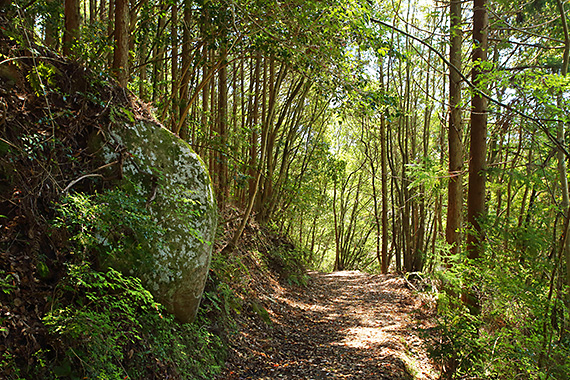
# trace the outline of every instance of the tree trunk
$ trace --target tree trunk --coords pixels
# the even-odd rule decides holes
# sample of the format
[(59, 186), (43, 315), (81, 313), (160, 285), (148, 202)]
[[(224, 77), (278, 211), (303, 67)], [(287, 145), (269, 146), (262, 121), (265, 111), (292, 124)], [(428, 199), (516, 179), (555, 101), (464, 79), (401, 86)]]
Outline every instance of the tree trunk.
[(80, 34), (80, 7), (79, 0), (65, 0), (65, 6), (64, 10), (65, 20), (65, 25), (63, 39), (63, 54), (67, 56), (74, 56), (73, 49), (74, 45), (78, 42)]
[[(487, 102), (486, 98), (477, 93), (473, 93), (472, 99), (470, 142), (468, 205), (468, 219), (469, 227), (467, 239), (468, 258), (476, 259), (482, 256), (484, 238), (480, 220), (485, 214), (486, 151), (487, 117)], [(488, 25), (487, 0), (474, 0), (473, 43), (474, 41), (473, 61), (475, 65), (472, 72), (472, 81), (480, 91), (486, 91), (482, 81), (484, 72), (482, 65), (487, 59), (487, 43)]]
[(184, 7), (182, 29), (183, 29), (182, 44), (182, 69), (181, 73), (182, 77), (179, 88), (179, 95), (180, 103), (177, 117), (179, 118), (188, 101), (190, 76), (191, 54), (190, 55), (191, 47), (191, 9), (192, 5), (190, 0), (184, 0)]
[(381, 273), (386, 274), (389, 268), (388, 247), (388, 206), (389, 202), (388, 195), (387, 151), (386, 140), (386, 119), (382, 115), (380, 123), (381, 164), (381, 183), (382, 205), (381, 217), (382, 221), (381, 263)]
[(95, 0), (89, 0), (89, 21), (92, 26), (94, 24), (96, 20), (97, 8), (97, 1)]
[(256, 55), (254, 68), (253, 70), (253, 74), (250, 73), (250, 99), (248, 100), (249, 108), (248, 116), (250, 129), (252, 130), (250, 143), (249, 160), (249, 174), (250, 178), (249, 183), (249, 188), (248, 192), (250, 195), (257, 191), (256, 176), (257, 156), (258, 137), (259, 137), (257, 130), (260, 93), (261, 63), (262, 65), (261, 56), (258, 52)]
[[(147, 59), (148, 47), (146, 39), (142, 38), (144, 39), (139, 43), (138, 50), (139, 59), (138, 57), (140, 67), (139, 68), (139, 95), (140, 99), (144, 101), (148, 101), (147, 84), (147, 65), (145, 62)], [(143, 28), (148, 27), (145, 22), (142, 26)]]
[[(107, 36), (115, 38), (115, 0), (109, 0), (108, 10), (107, 15)], [(108, 67), (113, 68), (114, 50), (113, 48), (113, 52), (110, 52), (107, 57), (108, 63)]]
[[(372, 193), (374, 216), (374, 223), (376, 234), (375, 238), (376, 248), (376, 256), (381, 268), (382, 273), (386, 274), (385, 261), (382, 256), (382, 229), (380, 205), (376, 182), (377, 168), (376, 164), (378, 160), (378, 149), (377, 145), (374, 145), (374, 152), (371, 152), (372, 148), (370, 141), (377, 142), (377, 137), (371, 133), (364, 135), (365, 131), (370, 129), (370, 126), (363, 121), (361, 128), (362, 128), (362, 134), (361, 141), (364, 146), (365, 151), (364, 152), (370, 166), (371, 178)], [(362, 116), (363, 120), (367, 116)], [(381, 127), (380, 133), (383, 132)]]
[[(569, 218), (569, 206), (570, 204), (567, 175), (566, 160), (564, 153), (560, 147), (557, 153), (559, 177), (560, 177), (562, 196), (561, 208), (565, 218)], [(570, 36), (564, 6), (561, 0), (557, 0), (558, 9), (561, 16), (561, 21), (563, 25), (564, 37), (564, 43), (563, 62), (561, 72), (562, 77), (566, 77), (568, 73), (570, 50)], [(566, 260), (566, 282), (569, 287), (570, 285), (570, 239), (565, 239), (564, 253)], [(565, 127), (563, 121), (558, 121), (557, 138), (558, 142), (561, 146), (565, 146)], [(558, 108), (563, 109), (563, 98), (561, 92), (557, 94), (557, 104)]]
[[(219, 177), (218, 182), (219, 187), (218, 198), (218, 205), (222, 210), (229, 196), (228, 171), (228, 163), (226, 150), (229, 149), (228, 144), (228, 118), (227, 111), (228, 107), (227, 90), (227, 67), (225, 63), (223, 63), (219, 73), (218, 86), (218, 129), (220, 142), (217, 156), (218, 168), (217, 176)], [(226, 47), (222, 47), (220, 60), (225, 61), (227, 53)]]
[(115, 0), (115, 27), (114, 38), (115, 44), (114, 49), (112, 70), (115, 76), (121, 85), (121, 86), (126, 87), (128, 82), (128, 46), (129, 40), (128, 31), (129, 9), (128, 0)]
[(340, 255), (341, 243), (339, 227), (339, 218), (337, 210), (337, 182), (336, 178), (334, 182), (333, 193), (333, 205), (332, 203), (333, 211), (334, 224), (335, 240), (335, 260), (334, 264), (333, 271), (341, 270)]
[[(480, 222), (485, 214), (486, 156), (487, 114), (487, 99), (475, 91), (472, 96), (471, 107), (471, 117), (469, 175), (469, 182), (467, 206), (468, 211), (467, 218), (468, 225), (467, 240), (467, 257), (472, 260), (482, 257), (484, 250), (484, 232)], [(479, 91), (485, 91), (485, 86), (483, 80), (484, 69), (482, 65), (487, 59), (487, 43), (488, 25), (487, 0), (474, 0), (473, 40), (474, 44), (473, 58), (474, 66), (472, 73), (472, 81)], [(479, 301), (467, 288), (462, 295), (464, 303), (468, 306), (472, 313), (477, 314), (480, 309)]]
[[(450, 67), (449, 96), (450, 107), (448, 139), (449, 162), (448, 201), (446, 235), (446, 240), (450, 247), (450, 254), (453, 255), (457, 253), (461, 244), (460, 233), (463, 201), (462, 198), (462, 182), (463, 160), (461, 104), (461, 79), (460, 74), (455, 69)], [(450, 63), (456, 68), (460, 70), (462, 61), (461, 55), (462, 37), (461, 23), (462, 19), (461, 0), (452, 0), (450, 3), (450, 28), (451, 34), (450, 57)]]
[(47, 5), (50, 12), (48, 16), (45, 21), (44, 42), (47, 46), (54, 50), (57, 50), (59, 46), (59, 32), (58, 23), (60, 15), (58, 11), (54, 11), (54, 7), (58, 9), (60, 8), (54, 4), (59, 3), (55, 0), (46, 0)]
[[(178, 88), (179, 78), (178, 62), (179, 58), (178, 39), (178, 3), (174, 2), (172, 5), (171, 16), (171, 72), (170, 85), (171, 83), (170, 100), (171, 104), (170, 109), (170, 130), (174, 131), (177, 129), (179, 112), (179, 93)], [(186, 141), (188, 137), (188, 129), (184, 128), (180, 133), (180, 137)]]
[[(211, 64), (210, 57), (210, 52), (208, 48), (207, 44), (204, 44), (202, 51), (203, 66), (202, 71), (202, 106), (201, 123), (200, 127), (204, 135), (206, 135), (210, 129), (210, 122), (211, 118), (210, 113), (210, 86), (209, 84), (211, 79), (210, 76), (210, 70), (209, 65)], [(207, 152), (202, 152), (202, 157), (206, 163), (207, 161)], [(179, 130), (182, 122), (185, 118), (181, 113), (181, 117), (179, 123)], [(189, 103), (185, 106), (188, 107)]]
[(161, 37), (166, 25), (166, 21), (163, 13), (166, 7), (165, 0), (160, 0), (158, 3), (158, 7), (159, 17), (157, 22), (156, 37), (157, 41), (154, 42), (153, 57), (153, 75), (152, 102), (158, 102), (163, 94), (163, 83), (165, 70), (164, 69), (165, 64), (163, 60), (164, 60), (165, 47)]

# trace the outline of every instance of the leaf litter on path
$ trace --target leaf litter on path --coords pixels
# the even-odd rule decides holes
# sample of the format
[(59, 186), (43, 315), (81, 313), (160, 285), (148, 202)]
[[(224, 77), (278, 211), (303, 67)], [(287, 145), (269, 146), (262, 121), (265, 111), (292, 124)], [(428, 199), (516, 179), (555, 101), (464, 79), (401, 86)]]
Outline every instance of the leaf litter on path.
[(436, 379), (435, 371), (426, 354), (419, 331), (432, 325), (421, 298), (407, 288), (404, 279), (395, 275), (373, 275), (355, 271), (343, 271), (331, 273), (310, 272), (310, 283), (305, 287), (291, 287), (273, 286), (273, 292), (259, 297), (264, 299), (262, 303), (271, 317), (271, 323), (264, 323), (254, 316), (244, 317), (235, 334), (230, 337), (230, 352), (226, 367), (218, 378), (230, 380), (247, 379), (348, 379), (360, 380), (373, 379)]

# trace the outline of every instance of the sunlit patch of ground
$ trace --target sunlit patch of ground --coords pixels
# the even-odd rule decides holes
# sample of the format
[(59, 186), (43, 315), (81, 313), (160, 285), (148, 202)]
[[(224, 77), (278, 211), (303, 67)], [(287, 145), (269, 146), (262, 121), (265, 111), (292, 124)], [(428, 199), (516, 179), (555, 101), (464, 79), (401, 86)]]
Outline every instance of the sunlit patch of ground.
[(305, 288), (281, 288), (265, 295), (264, 304), (272, 319), (272, 324), (254, 323), (247, 326), (236, 336), (233, 358), (220, 379), (351, 379), (355, 380), (380, 379), (416, 379), (429, 380), (437, 378), (418, 333), (419, 329), (430, 325), (429, 318), (418, 319), (416, 311), (422, 307), (419, 297), (407, 288), (403, 279), (393, 275), (371, 275), (355, 271), (345, 271), (327, 274), (312, 272), (310, 284)]

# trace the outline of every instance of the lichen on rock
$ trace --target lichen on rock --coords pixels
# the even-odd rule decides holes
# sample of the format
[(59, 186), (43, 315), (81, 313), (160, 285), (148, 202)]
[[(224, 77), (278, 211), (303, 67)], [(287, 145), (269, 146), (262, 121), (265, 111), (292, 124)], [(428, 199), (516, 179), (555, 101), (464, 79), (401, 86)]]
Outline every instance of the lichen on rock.
[(149, 255), (146, 262), (131, 258), (127, 254), (123, 257), (112, 256), (104, 258), (104, 265), (110, 266), (127, 273), (139, 276), (145, 285), (162, 304), (182, 322), (192, 321), (195, 317), (207, 277), (217, 222), (217, 209), (209, 175), (203, 162), (188, 144), (157, 123), (146, 120), (138, 120), (133, 123), (115, 123), (108, 132), (109, 140), (103, 147), (102, 157), (107, 164), (119, 160), (122, 164), (122, 177), (121, 186), (134, 193), (147, 199), (147, 207), (158, 227), (159, 240), (143, 242)]

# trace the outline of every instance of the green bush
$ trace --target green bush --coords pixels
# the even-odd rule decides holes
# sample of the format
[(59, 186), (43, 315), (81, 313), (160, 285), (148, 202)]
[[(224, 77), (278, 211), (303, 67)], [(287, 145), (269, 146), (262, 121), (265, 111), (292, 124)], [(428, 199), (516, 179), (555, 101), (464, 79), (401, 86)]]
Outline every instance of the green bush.
[(135, 256), (141, 265), (149, 264), (146, 247), (150, 244), (160, 244), (160, 230), (147, 211), (144, 198), (115, 189), (96, 195), (74, 194), (66, 197), (58, 207), (59, 215), (54, 226), (69, 232), (71, 260), (65, 264), (66, 272), (58, 284), (51, 301), (51, 310), (42, 318), (49, 331), (51, 348), (38, 353), (38, 360), (45, 365), (33, 370), (35, 378), (108, 379), (155, 379), (159, 378), (192, 379), (211, 378), (220, 368), (225, 356), (225, 349), (219, 337), (209, 330), (210, 323), (205, 317), (206, 311), (202, 310), (193, 324), (179, 324), (152, 296), (143, 286), (139, 278), (125, 275), (108, 266), (97, 266), (93, 264), (110, 255), (114, 257)]
[[(525, 240), (534, 239), (532, 243), (520, 244), (521, 234), (515, 231), (510, 234), (513, 238), (512, 251), (499, 247), (489, 247), (484, 259), (470, 262), (464, 258), (457, 258), (451, 264), (451, 269), (444, 268), (434, 274), (444, 290), (438, 297), (438, 323), (430, 333), (431, 340), (429, 350), (433, 359), (441, 366), (444, 378), (451, 379), (471, 378), (490, 379), (570, 379), (570, 343), (567, 338), (570, 318), (567, 305), (563, 301), (568, 294), (568, 289), (563, 286), (563, 276), (559, 276), (559, 263), (550, 256), (547, 241), (537, 234), (525, 236)], [(469, 311), (459, 297), (466, 294), (475, 295), (478, 301), (478, 308)]]
[(450, 309), (440, 315), (435, 328), (430, 332), (439, 338), (437, 341), (432, 341), (432, 345), (428, 349), (430, 356), (442, 369), (443, 377), (450, 379), (456, 376), (459, 378), (463, 375), (479, 372), (486, 353), (486, 345), (479, 333), (481, 322), (480, 318), (472, 315), (464, 308), (459, 307), (454, 310)]
[(146, 199), (141, 196), (134, 195), (120, 189), (112, 189), (99, 194), (89, 195), (81, 193), (76, 193), (65, 197), (58, 206), (59, 215), (55, 222), (55, 226), (66, 229), (71, 236), (71, 252), (78, 256), (77, 260), (82, 260), (94, 253), (103, 268), (111, 263), (120, 264), (128, 263), (133, 269), (133, 273), (136, 274), (152, 265), (152, 257), (148, 248), (161, 244), (162, 229), (153, 219), (146, 207)]
[(303, 253), (290, 244), (283, 244), (275, 246), (263, 253), (263, 259), (268, 267), (279, 275), (279, 276), (290, 284), (294, 284), (300, 286), (306, 286), (307, 284), (308, 278), (305, 265), (303, 261)]
[(44, 321), (52, 335), (59, 351), (65, 352), (65, 357), (55, 362), (51, 373), (57, 377), (69, 377), (105, 379), (152, 379), (175, 374), (182, 379), (206, 378), (218, 371), (224, 357), (224, 350), (220, 339), (206, 329), (198, 326), (206, 322), (199, 319), (197, 323), (181, 325), (175, 321), (141, 284), (139, 278), (127, 277), (112, 269), (104, 273), (91, 269), (87, 263), (70, 265), (66, 277), (62, 280), (55, 296), (52, 310), (45, 316)]

